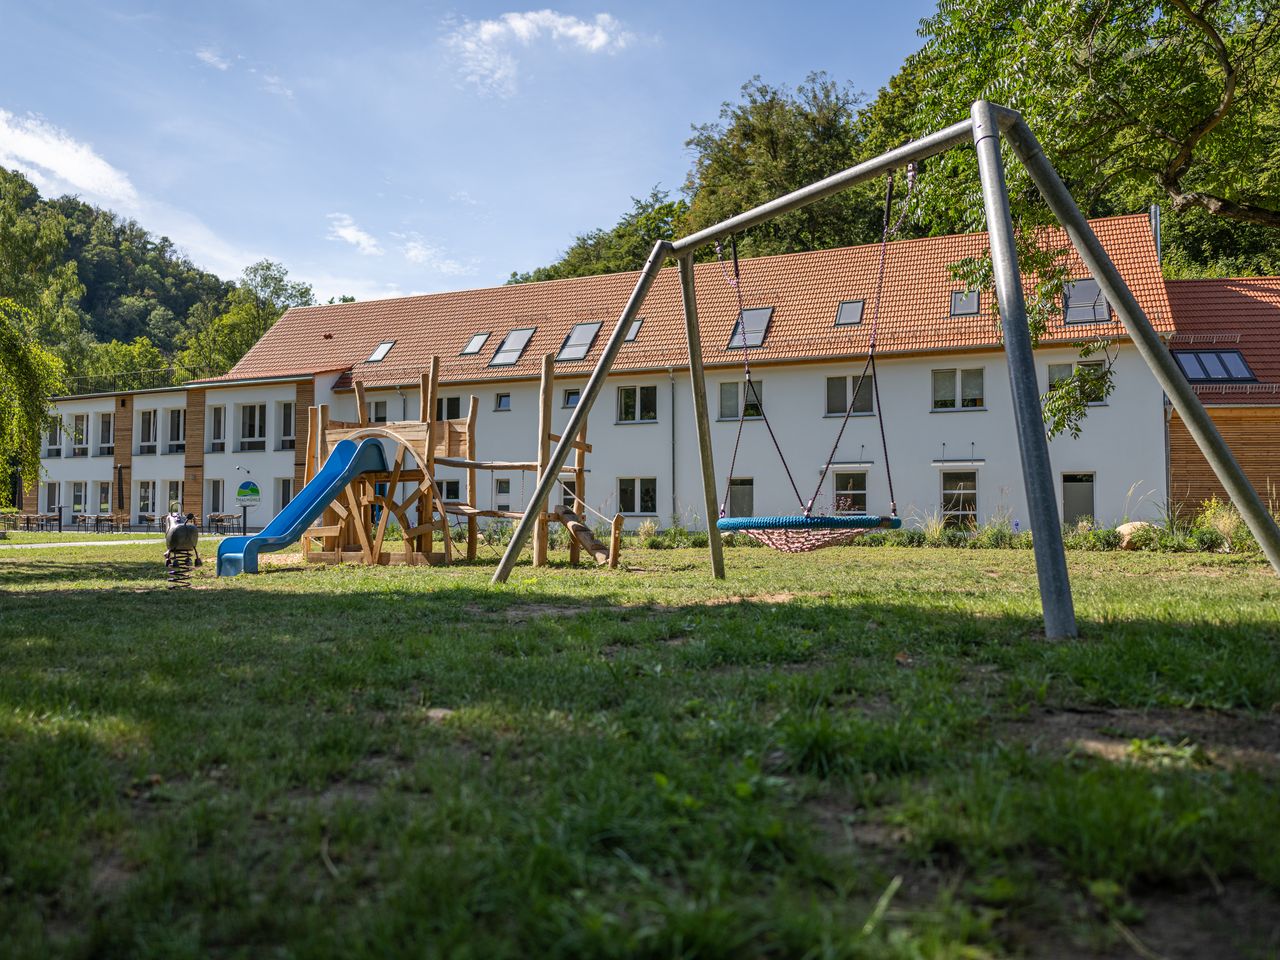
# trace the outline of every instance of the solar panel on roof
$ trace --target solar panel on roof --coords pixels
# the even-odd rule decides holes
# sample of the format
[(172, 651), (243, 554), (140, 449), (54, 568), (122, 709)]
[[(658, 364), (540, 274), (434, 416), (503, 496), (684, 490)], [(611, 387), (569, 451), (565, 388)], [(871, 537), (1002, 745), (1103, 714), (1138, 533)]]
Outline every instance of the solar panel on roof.
[(518, 361), (531, 338), (536, 328), (521, 328), (508, 333), (495, 353), (490, 366), (512, 365)]
[(587, 354), (601, 326), (600, 322), (577, 323), (570, 331), (555, 359), (570, 361), (583, 359)]
[(752, 348), (761, 346), (766, 336), (774, 307), (745, 308), (736, 322), (727, 347), (731, 349)]

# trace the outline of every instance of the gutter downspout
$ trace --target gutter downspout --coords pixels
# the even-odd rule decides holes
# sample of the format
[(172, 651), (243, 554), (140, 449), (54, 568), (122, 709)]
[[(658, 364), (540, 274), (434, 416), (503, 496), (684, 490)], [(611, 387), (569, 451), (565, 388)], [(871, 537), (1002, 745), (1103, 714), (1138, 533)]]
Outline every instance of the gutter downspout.
[(671, 449), (670, 460), (671, 482), (671, 515), (673, 524), (677, 523), (678, 511), (676, 462), (677, 450), (676, 423), (676, 386), (673, 367), (668, 366), (667, 370), (669, 379), (670, 403), (670, 437)]

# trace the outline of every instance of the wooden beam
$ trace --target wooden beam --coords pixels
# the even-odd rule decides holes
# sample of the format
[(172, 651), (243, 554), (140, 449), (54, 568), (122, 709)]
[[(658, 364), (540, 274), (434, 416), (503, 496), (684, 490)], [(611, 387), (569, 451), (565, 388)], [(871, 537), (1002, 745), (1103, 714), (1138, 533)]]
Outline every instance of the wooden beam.
[[(539, 414), (537, 444), (538, 478), (542, 478), (550, 459), (551, 439), (552, 408), (554, 388), (554, 356), (549, 353), (543, 356), (542, 361), (539, 400)], [(549, 535), (547, 518), (544, 511), (538, 510), (536, 518), (533, 551), (533, 566), (538, 567), (545, 566), (548, 558)]]
[(366, 425), (369, 423), (366, 405), (365, 390), (363, 381), (355, 380), (354, 387), (356, 401), (357, 423), (361, 425)]
[[(432, 518), (435, 513), (435, 490), (433, 478), (435, 467), (435, 412), (439, 383), (440, 360), (438, 355), (432, 355), (428, 365), (426, 393), (419, 419), (427, 426), (424, 447), (419, 462), (431, 482), (429, 486), (422, 487), (425, 498), (419, 508), (419, 519), (423, 520)], [(429, 529), (424, 535), (423, 542), (417, 546), (429, 556), (433, 547), (433, 534)]]
[(609, 568), (616, 569), (619, 563), (621, 547), (621, 541), (624, 521), (624, 517), (620, 514), (616, 514), (612, 522), (611, 540), (609, 554)]
[[(474, 460), (477, 456), (477, 430), (479, 398), (471, 394), (467, 419), (465, 456)], [(467, 559), (473, 561), (477, 559), (478, 551), (478, 521), (475, 515), (467, 516)], [(477, 506), (477, 472), (475, 467), (467, 469), (467, 484), (466, 501), (473, 508)]]
[[(579, 451), (588, 453), (593, 452), (591, 445), (586, 443), (584, 439), (586, 432), (585, 426), (580, 433), (579, 438), (571, 442), (570, 447)], [(551, 433), (548, 438), (554, 443), (558, 443), (562, 439), (561, 435), (555, 433)]]

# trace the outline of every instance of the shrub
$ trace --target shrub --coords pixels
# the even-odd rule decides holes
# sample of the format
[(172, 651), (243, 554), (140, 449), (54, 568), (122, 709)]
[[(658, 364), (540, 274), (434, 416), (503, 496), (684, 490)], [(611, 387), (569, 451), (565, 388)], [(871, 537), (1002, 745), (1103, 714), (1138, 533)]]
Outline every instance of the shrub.
[(1197, 550), (1206, 551), (1220, 551), (1229, 543), (1228, 539), (1218, 530), (1211, 527), (1196, 527), (1191, 531), (1190, 538)]
[(1202, 503), (1201, 508), (1192, 522), (1193, 529), (1213, 530), (1220, 535), (1223, 543), (1231, 543), (1245, 526), (1233, 503), (1220, 501), (1214, 496)]
[(1134, 530), (1130, 536), (1130, 545), (1137, 550), (1150, 550), (1157, 549), (1158, 539), (1161, 531), (1158, 527), (1144, 526)]
[(928, 544), (928, 538), (924, 530), (919, 528), (906, 528), (895, 531), (897, 544), (906, 547), (922, 547)]
[(658, 531), (657, 522), (651, 519), (646, 519), (639, 524), (636, 529), (636, 536), (639, 541), (643, 543), (656, 535)]

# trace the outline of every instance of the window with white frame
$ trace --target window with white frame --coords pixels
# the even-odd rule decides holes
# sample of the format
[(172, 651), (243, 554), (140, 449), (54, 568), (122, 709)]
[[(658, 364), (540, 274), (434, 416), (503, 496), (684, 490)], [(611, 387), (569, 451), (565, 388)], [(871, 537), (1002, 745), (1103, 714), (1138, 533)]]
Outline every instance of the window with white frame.
[(207, 500), (208, 512), (213, 513), (220, 513), (225, 510), (224, 485), (224, 480), (220, 479), (212, 479), (208, 481), (208, 495)]
[(932, 371), (932, 410), (979, 409), (985, 407), (984, 384), (984, 368), (973, 368), (971, 369), (945, 369)]
[(581, 392), (579, 388), (569, 388), (564, 390), (563, 395), (563, 408), (570, 409), (576, 407), (579, 403)]
[(655, 515), (657, 511), (657, 491), (656, 478), (628, 478), (617, 479), (619, 513), (631, 515)]
[(292, 500), (294, 496), (294, 478), (290, 477), (284, 477), (277, 480), (278, 505), (280, 510), (283, 510)]
[(461, 485), (459, 480), (443, 480), (439, 481), (440, 490), (442, 498), (447, 502), (459, 502), (461, 499)]
[(73, 514), (82, 514), (86, 512), (87, 508), (87, 498), (88, 486), (87, 482), (81, 481), (76, 481), (71, 484), (71, 497), (72, 501), (71, 508)]
[(170, 480), (166, 482), (166, 498), (162, 506), (165, 511), (169, 511), (174, 509), (173, 504), (177, 503), (177, 508), (178, 512), (182, 512), (184, 503), (183, 497), (184, 487), (183, 481), (177, 480)]
[(158, 430), (158, 411), (152, 410), (144, 410), (139, 413), (138, 455), (151, 455), (156, 453)]
[(1050, 390), (1080, 371), (1084, 371), (1086, 376), (1082, 391), (1089, 405), (1105, 405), (1105, 387), (1101, 380), (1102, 375), (1105, 371), (1105, 363), (1101, 361), (1080, 361), (1048, 364), (1048, 379)]
[(763, 417), (763, 384), (761, 380), (743, 381), (732, 381), (722, 382), (719, 387), (719, 420), (736, 420), (740, 415), (745, 419), (754, 419)]
[(977, 521), (977, 471), (943, 471), (941, 475), (941, 510), (945, 525), (949, 527), (968, 529), (975, 528)]
[(110, 413), (100, 413), (99, 418), (97, 456), (109, 456), (114, 454), (114, 415)]
[(49, 513), (53, 513), (57, 512), (61, 505), (60, 490), (59, 484), (55, 481), (50, 481), (45, 483), (45, 512)]
[(60, 458), (62, 454), (62, 426), (61, 421), (56, 419), (48, 425), (45, 434), (45, 447), (44, 454), (46, 458)]
[(388, 421), (387, 406), (387, 400), (376, 400), (367, 402), (367, 417), (370, 422), (375, 423), (384, 423)]
[(156, 510), (156, 481), (140, 481), (138, 485), (138, 514), (154, 514)]
[(280, 416), (280, 450), (292, 450), (296, 448), (295, 404), (291, 401), (286, 401), (279, 404)]
[(511, 481), (509, 478), (496, 478), (494, 488), (494, 497), (495, 509), (499, 511), (510, 511)]
[(87, 457), (89, 453), (89, 414), (84, 414), (75, 414), (72, 419), (72, 425), (71, 438), (72, 442), (71, 457)]
[(449, 397), (438, 397), (436, 401), (436, 421), (460, 419), (461, 415), (461, 396), (451, 396)]
[(617, 418), (619, 423), (657, 422), (657, 386), (626, 386), (618, 388), (618, 403)]
[(209, 452), (216, 453), (225, 452), (226, 446), (226, 411), (224, 406), (215, 406), (210, 408), (209, 419)]
[(168, 435), (165, 449), (167, 454), (185, 453), (185, 424), (186, 414), (185, 409), (170, 409), (168, 413)]
[(111, 481), (97, 481), (94, 485), (96, 493), (95, 500), (98, 514), (110, 514), (112, 509), (111, 494)]
[(507, 412), (512, 409), (511, 402), (511, 393), (498, 393), (495, 397), (495, 411), (500, 412)]
[(1086, 323), (1107, 322), (1110, 318), (1110, 307), (1096, 279), (1085, 278), (1066, 282), (1063, 288), (1063, 299), (1064, 319), (1066, 323)]
[(865, 515), (867, 511), (867, 474), (863, 471), (849, 472), (837, 471), (834, 475), (834, 513), (846, 515)]
[(849, 398), (855, 389), (857, 393), (853, 403), (852, 415), (874, 413), (874, 389), (873, 376), (869, 373), (859, 381), (859, 375), (832, 377), (826, 378), (825, 409), (826, 416), (844, 416), (849, 410)]
[(754, 482), (752, 478), (732, 478), (729, 483), (728, 516), (733, 517), (749, 517), (754, 516)]
[(259, 404), (245, 404), (240, 407), (240, 424), (239, 451), (264, 451), (266, 447), (267, 428), (266, 403)]

